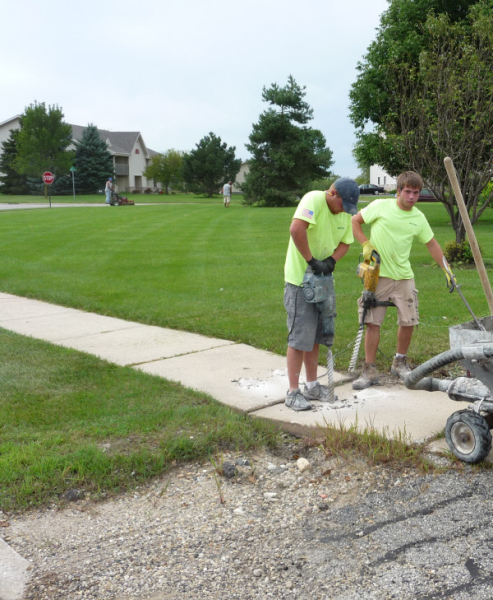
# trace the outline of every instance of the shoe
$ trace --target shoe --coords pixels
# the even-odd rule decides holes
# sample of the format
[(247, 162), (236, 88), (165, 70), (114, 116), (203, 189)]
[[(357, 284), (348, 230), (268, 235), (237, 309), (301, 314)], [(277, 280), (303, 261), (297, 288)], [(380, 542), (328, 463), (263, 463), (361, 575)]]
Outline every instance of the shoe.
[(356, 390), (360, 390), (365, 389), (371, 386), (379, 383), (379, 379), (377, 370), (375, 366), (376, 365), (365, 363), (361, 374), (359, 378), (355, 380), (352, 384), (352, 388)]
[[(329, 388), (325, 385), (321, 385), (318, 381), (313, 388), (309, 389), (307, 388), (306, 383), (303, 392), (304, 397), (308, 400), (311, 400), (323, 402), (330, 402)], [(337, 401), (338, 399), (337, 395), (334, 394), (334, 401)]]
[(298, 388), (290, 392), (288, 391), (286, 395), (285, 404), (287, 407), (291, 408), (296, 411), (312, 410), (312, 406), (307, 400), (301, 392), (299, 388)]
[(401, 357), (394, 357), (394, 359), (391, 368), (391, 373), (399, 377), (403, 382), (406, 377), (412, 370), (408, 363), (407, 364), (406, 356)]

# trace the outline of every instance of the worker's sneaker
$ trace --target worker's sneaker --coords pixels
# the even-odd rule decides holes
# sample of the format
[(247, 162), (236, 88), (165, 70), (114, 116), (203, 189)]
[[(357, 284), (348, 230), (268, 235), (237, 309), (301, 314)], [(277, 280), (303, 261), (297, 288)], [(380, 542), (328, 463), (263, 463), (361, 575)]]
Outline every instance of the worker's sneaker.
[[(304, 397), (309, 400), (324, 402), (329, 402), (330, 400), (329, 390), (328, 386), (320, 384), (318, 381), (313, 388), (308, 389), (305, 383), (303, 393)], [(338, 400), (337, 396), (334, 393), (334, 401)]]
[(312, 406), (307, 400), (301, 392), (299, 388), (298, 388), (290, 392), (288, 389), (285, 401), (285, 405), (293, 410), (298, 411), (311, 410)]
[(377, 370), (375, 365), (371, 364), (365, 363), (361, 374), (359, 378), (355, 380), (352, 384), (352, 388), (356, 390), (360, 390), (365, 389), (371, 386), (379, 383), (379, 379)]
[(391, 368), (391, 373), (399, 377), (403, 382), (406, 377), (412, 370), (408, 363), (407, 364), (406, 356), (400, 357), (395, 356)]

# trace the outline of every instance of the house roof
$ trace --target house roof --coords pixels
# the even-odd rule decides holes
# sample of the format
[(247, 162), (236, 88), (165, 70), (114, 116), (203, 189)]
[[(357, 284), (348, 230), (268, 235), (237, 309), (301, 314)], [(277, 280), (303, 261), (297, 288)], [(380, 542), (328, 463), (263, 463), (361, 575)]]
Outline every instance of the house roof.
[(2, 122), (0, 122), (0, 127), (1, 127), (13, 121), (18, 120), (21, 116), (22, 115), (17, 115), (13, 117), (6, 120)]
[[(157, 152), (148, 148), (145, 144), (140, 132), (114, 132), (106, 130), (98, 129), (98, 131), (102, 140), (109, 143), (109, 149), (112, 154), (127, 155), (131, 154), (137, 140), (140, 136), (140, 141), (148, 156), (152, 156), (158, 153)], [(75, 141), (80, 141), (82, 137), (83, 132), (86, 127), (72, 124), (72, 136)], [(14, 121), (18, 120), (22, 115), (17, 115), (8, 119), (0, 124), (0, 127)]]
[[(106, 130), (98, 129), (98, 131), (102, 140), (109, 143), (109, 150), (114, 154), (130, 155), (131, 154), (137, 140), (140, 136), (142, 144), (150, 156), (156, 153), (146, 147), (141, 135), (140, 132), (114, 132)], [(76, 141), (80, 141), (82, 137), (85, 127), (77, 125), (72, 125), (73, 139)]]

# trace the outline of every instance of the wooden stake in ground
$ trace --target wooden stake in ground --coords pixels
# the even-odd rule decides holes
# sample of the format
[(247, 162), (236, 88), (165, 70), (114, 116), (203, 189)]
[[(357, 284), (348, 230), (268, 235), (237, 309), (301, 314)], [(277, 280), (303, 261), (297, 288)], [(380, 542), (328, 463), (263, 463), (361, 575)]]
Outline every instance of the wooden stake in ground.
[(473, 255), (476, 266), (479, 274), (491, 315), (493, 315), (493, 295), (492, 290), (476, 238), (475, 234), (473, 230), (460, 188), (453, 161), (450, 157), (445, 157), (444, 164), (450, 181), (452, 186), (457, 203), (462, 219)]

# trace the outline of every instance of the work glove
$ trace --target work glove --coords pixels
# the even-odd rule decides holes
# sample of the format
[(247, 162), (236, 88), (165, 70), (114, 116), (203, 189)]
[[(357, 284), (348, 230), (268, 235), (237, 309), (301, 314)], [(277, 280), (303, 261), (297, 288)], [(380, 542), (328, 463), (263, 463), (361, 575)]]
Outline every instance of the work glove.
[(334, 269), (335, 269), (336, 261), (333, 257), (327, 257), (323, 262), (326, 266), (328, 269), (328, 274), (333, 273)]
[(453, 291), (456, 286), (456, 282), (455, 275), (448, 269), (444, 267), (442, 267), (442, 269), (445, 275), (446, 279), (446, 283), (450, 293), (454, 292)]
[(365, 261), (371, 261), (372, 253), (373, 251), (377, 251), (375, 247), (368, 240), (362, 244), (363, 252), (363, 256)]
[(329, 259), (321, 261), (313, 257), (308, 261), (307, 261), (315, 275), (327, 275), (332, 272), (329, 265), (325, 261)]

